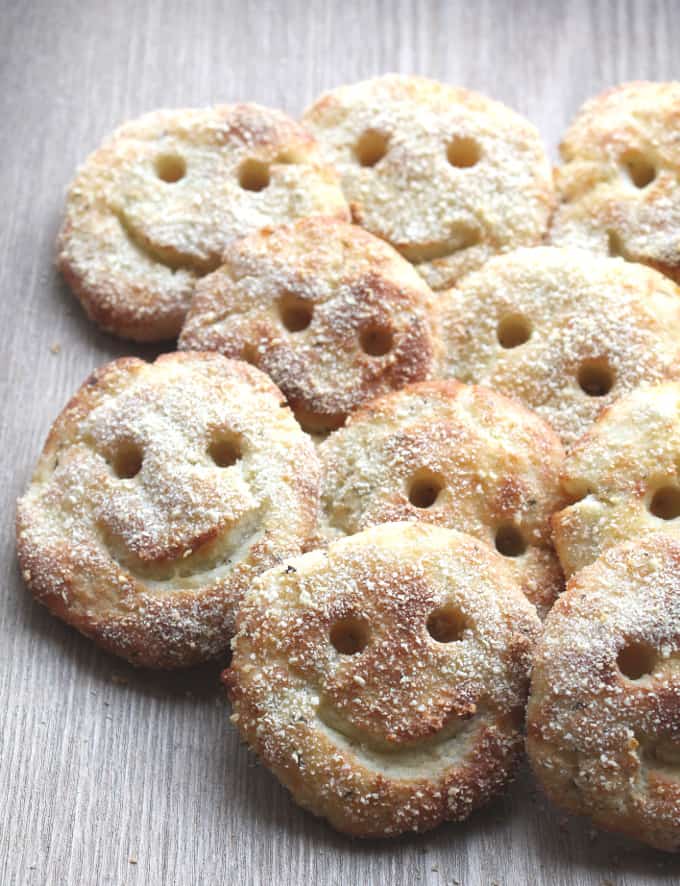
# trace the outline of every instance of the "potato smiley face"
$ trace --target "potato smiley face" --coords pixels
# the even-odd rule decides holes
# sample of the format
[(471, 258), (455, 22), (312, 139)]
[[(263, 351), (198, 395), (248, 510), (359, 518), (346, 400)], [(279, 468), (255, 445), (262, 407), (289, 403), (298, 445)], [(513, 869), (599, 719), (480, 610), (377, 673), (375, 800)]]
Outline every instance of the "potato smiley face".
[(426, 524), (391, 523), (375, 527), (268, 571), (254, 582), (240, 613), (232, 663), (225, 677), (234, 706), (234, 719), (244, 738), (301, 803), (339, 829), (358, 836), (383, 836), (431, 828), (443, 821), (464, 819), (504, 785), (521, 750), (521, 728), (531, 649), (541, 626), (533, 607), (521, 594), (500, 556), (470, 536)]
[(266, 229), (233, 243), (225, 252), (222, 268), (200, 281), (179, 340), (179, 348), (218, 350), (226, 356), (246, 359), (268, 374), (280, 387), (305, 430), (322, 434), (341, 425), (348, 414), (374, 397), (430, 376), (440, 353), (433, 316), (434, 296), (413, 268), (387, 244), (355, 225), (319, 217), (300, 220), (293, 224)]
[(527, 715), (527, 750), (535, 774), (551, 799), (572, 813), (589, 816), (596, 825), (671, 852), (680, 851), (680, 541), (658, 531), (608, 548), (598, 559), (575, 574), (546, 619), (544, 633), (536, 648)]
[(27, 494), (19, 501), (17, 521), (18, 550), (24, 578), (35, 596), (53, 612), (112, 651), (138, 664), (168, 668), (196, 663), (224, 651), (233, 629), (235, 609), (252, 577), (299, 550), (313, 527), (318, 491), (318, 465), (312, 444), (302, 433), (273, 384), (255, 369), (215, 354), (186, 353), (162, 356), (151, 366), (138, 359), (122, 359), (102, 368), (87, 381), (54, 424)]
[(558, 438), (546, 422), (517, 403), (486, 388), (463, 385), (454, 380), (417, 383), (375, 400), (350, 417), (348, 424), (322, 443), (318, 451), (322, 463), (321, 532), (328, 540), (388, 521), (418, 520), (467, 532), (499, 551), (528, 599), (545, 615), (563, 586), (563, 578), (550, 538), (550, 515), (567, 501), (558, 484), (565, 456)]
[(538, 133), (528, 121), (505, 106), (482, 95), (422, 77), (391, 74), (334, 89), (319, 97), (302, 119), (320, 142), (325, 159), (337, 168), (355, 221), (390, 243), (413, 264), (434, 290), (447, 288), (497, 254), (521, 245), (539, 244), (547, 228), (553, 204), (553, 190), (550, 166)]
[(556, 169), (555, 176), (559, 204), (551, 223), (550, 240), (556, 246), (573, 246), (649, 265), (680, 283), (680, 202), (677, 185), (680, 162), (680, 148), (677, 135), (680, 116), (680, 83), (636, 81), (620, 85), (588, 100), (580, 109), (565, 134), (560, 147), (562, 165)]
[(121, 126), (82, 166), (68, 192), (65, 218), (59, 237), (59, 266), (90, 317), (110, 332), (138, 340), (159, 340), (177, 336), (198, 279), (219, 265), (223, 249), (232, 240), (266, 226), (320, 213), (345, 219), (349, 214), (335, 171), (321, 163), (314, 138), (284, 113), (250, 104), (153, 112)]

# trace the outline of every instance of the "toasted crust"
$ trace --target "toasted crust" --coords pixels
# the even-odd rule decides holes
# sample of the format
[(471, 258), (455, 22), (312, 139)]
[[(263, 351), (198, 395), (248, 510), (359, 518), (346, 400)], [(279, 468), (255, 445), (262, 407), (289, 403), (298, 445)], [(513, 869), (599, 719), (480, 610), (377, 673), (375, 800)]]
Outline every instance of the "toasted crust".
[(313, 446), (301, 431), (274, 385), (256, 369), (214, 354), (189, 353), (161, 355), (152, 365), (135, 358), (118, 359), (92, 374), (57, 419), (49, 435), (27, 493), (18, 501), (17, 548), (24, 579), (36, 598), (58, 616), (111, 651), (138, 665), (169, 668), (193, 664), (225, 651), (233, 631), (235, 608), (253, 576), (299, 550), (314, 524), (320, 471)]
[[(565, 463), (562, 481), (565, 493), (573, 503), (553, 516), (554, 541), (567, 576), (596, 560), (604, 550), (622, 541), (639, 537), (645, 533), (659, 531), (680, 538), (680, 464), (680, 383), (669, 382), (658, 386), (639, 388), (614, 403), (572, 448)], [(673, 495), (678, 489), (678, 504), (674, 506)]]
[[(347, 426), (336, 432), (318, 448), (322, 466), (321, 516), (324, 535), (329, 538), (353, 533), (379, 523), (401, 520), (419, 520), (465, 531), (488, 544), (506, 550), (508, 566), (527, 597), (545, 614), (563, 586), (562, 574), (550, 539), (550, 515), (567, 501), (558, 484), (564, 456), (560, 440), (548, 425), (521, 405), (485, 388), (467, 386), (452, 380), (419, 383), (370, 403), (350, 418)], [(502, 545), (509, 531), (517, 536), (514, 546)]]
[(521, 250), (494, 259), (440, 299), (440, 324), (446, 353), (440, 374), (489, 386), (522, 402), (549, 422), (568, 446), (584, 433), (605, 406), (642, 383), (655, 383), (680, 375), (680, 289), (661, 274), (643, 266), (597, 256), (581, 250), (542, 247)]
[(528, 711), (528, 750), (534, 771), (553, 801), (575, 813), (588, 815), (603, 829), (618, 831), (670, 852), (680, 849), (680, 642), (680, 541), (660, 533), (608, 549), (600, 559), (576, 574), (548, 616), (535, 658)]
[(335, 171), (321, 164), (315, 141), (299, 124), (280, 112), (249, 103), (208, 108), (156, 111), (121, 126), (84, 162), (68, 192), (65, 218), (59, 237), (59, 267), (90, 317), (109, 332), (139, 340), (160, 340), (177, 336), (198, 278), (219, 266), (222, 252), (228, 242), (262, 227), (317, 213), (347, 218), (349, 213)]
[(329, 430), (341, 424), (346, 415), (370, 398), (429, 376), (438, 356), (433, 319), (433, 295), (419, 276), (391, 247), (360, 228), (337, 220), (318, 217), (301, 220), (291, 225), (264, 230), (227, 246), (223, 266), (200, 282), (179, 341), (179, 347), (217, 350), (227, 356), (245, 358), (267, 373), (281, 389), (304, 426), (312, 430)]
[(537, 131), (527, 120), (503, 105), (477, 93), (424, 78), (392, 74), (331, 90), (320, 97), (306, 112), (302, 120), (318, 138), (327, 161), (339, 170), (345, 195), (350, 202), (355, 220), (393, 245), (414, 264), (434, 290), (449, 287), (468, 272), (481, 266), (491, 256), (519, 246), (541, 243), (553, 208), (552, 173)]
[(550, 236), (552, 243), (582, 247), (604, 255), (611, 254), (649, 265), (680, 283), (680, 195), (677, 184), (680, 167), (680, 144), (677, 135), (680, 124), (680, 82), (631, 82), (607, 91), (585, 103), (570, 126), (560, 147), (563, 164), (555, 173), (560, 205), (554, 217)]
[[(504, 786), (518, 755), (529, 660), (540, 625), (533, 608), (520, 593), (502, 559), (472, 537), (427, 524), (382, 524), (269, 571), (254, 582), (239, 615), (231, 668), (224, 675), (234, 707), (233, 718), (245, 740), (302, 804), (338, 829), (357, 836), (376, 837), (429, 829), (446, 820), (462, 820)], [(462, 621), (458, 642), (436, 642), (425, 627), (433, 611), (448, 604)], [(364, 648), (356, 654), (338, 653), (338, 626), (352, 624)]]

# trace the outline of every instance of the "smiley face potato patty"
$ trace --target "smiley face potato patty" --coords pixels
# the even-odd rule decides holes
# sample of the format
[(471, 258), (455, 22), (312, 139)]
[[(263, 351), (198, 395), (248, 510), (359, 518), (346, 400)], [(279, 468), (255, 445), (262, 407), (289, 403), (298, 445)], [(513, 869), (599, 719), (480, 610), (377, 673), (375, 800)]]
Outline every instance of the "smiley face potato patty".
[(559, 204), (552, 221), (549, 240), (555, 245), (580, 247), (603, 255), (620, 256), (630, 261), (647, 264), (680, 283), (680, 191), (677, 186), (680, 169), (680, 142), (678, 138), (680, 115), (680, 82), (650, 82), (638, 81), (620, 85), (588, 100), (579, 111), (566, 133), (560, 146), (562, 164), (555, 173)]
[(649, 267), (594, 255), (583, 250), (540, 247), (519, 250), (493, 259), (439, 298), (441, 332), (445, 353), (439, 374), (469, 383), (482, 384), (520, 401), (551, 424), (568, 447), (594, 423), (602, 409), (643, 383), (653, 383), (680, 376), (680, 287)]
[(315, 139), (298, 123), (281, 112), (250, 103), (152, 112), (119, 127), (82, 165), (68, 191), (65, 217), (59, 237), (59, 267), (90, 318), (105, 329), (123, 337), (146, 341), (174, 338), (178, 334), (198, 279), (220, 265), (223, 248), (236, 238), (261, 228), (320, 213), (345, 219), (350, 215), (335, 171), (321, 162)]
[(324, 159), (337, 169), (355, 221), (391, 244), (414, 265), (434, 290), (447, 288), (500, 252), (540, 243), (546, 233), (554, 201), (551, 169), (539, 135), (533, 124), (509, 108), (478, 93), (421, 77), (392, 74), (333, 89), (319, 97), (305, 113), (302, 121), (318, 139)]
[(92, 374), (54, 423), (26, 494), (18, 501), (17, 546), (23, 577), (35, 597), (58, 616), (109, 650), (138, 665), (168, 668), (195, 664), (227, 649), (237, 606), (253, 576), (300, 550), (314, 526), (318, 497), (319, 467), (312, 443), (299, 428), (277, 388), (257, 369), (215, 354), (188, 352), (161, 356), (152, 365), (135, 358), (121, 358)]
[(601, 558), (575, 575), (549, 614), (535, 655), (527, 717), (527, 747), (533, 771), (555, 803), (578, 815), (589, 815), (597, 826), (621, 833), (668, 851), (680, 851), (680, 540), (658, 533), (608, 549)]
[(369, 403), (318, 447), (322, 464), (321, 531), (330, 539), (388, 521), (419, 520), (467, 532), (500, 551), (524, 593), (543, 617), (563, 587), (562, 573), (551, 540), (550, 516), (567, 502), (560, 489), (559, 479), (565, 455), (558, 438), (549, 425), (520, 404), (487, 388), (463, 385), (454, 380), (439, 380), (412, 385)]
[(618, 543), (658, 531), (680, 538), (680, 382), (667, 382), (657, 386), (641, 386), (615, 402), (570, 450), (565, 462), (561, 483), (572, 503), (552, 515), (554, 543), (567, 577), (596, 560), (602, 552)]
[(217, 350), (227, 356), (246, 359), (268, 374), (281, 389), (305, 430), (329, 431), (341, 424), (349, 413), (371, 398), (430, 376), (440, 352), (434, 323), (433, 294), (408, 262), (383, 241), (356, 226), (333, 219), (314, 217), (276, 228), (266, 228), (227, 247), (221, 268), (200, 281), (178, 343), (180, 348)]
[(372, 837), (426, 830), (446, 820), (462, 820), (505, 786), (521, 751), (523, 716), (531, 653), (541, 626), (533, 606), (525, 599), (500, 556), (473, 537), (427, 524), (392, 523), (375, 527), (289, 561), (255, 579), (240, 611), (231, 667), (224, 675), (233, 704), (233, 719), (244, 739), (288, 788), (299, 803), (350, 835)]

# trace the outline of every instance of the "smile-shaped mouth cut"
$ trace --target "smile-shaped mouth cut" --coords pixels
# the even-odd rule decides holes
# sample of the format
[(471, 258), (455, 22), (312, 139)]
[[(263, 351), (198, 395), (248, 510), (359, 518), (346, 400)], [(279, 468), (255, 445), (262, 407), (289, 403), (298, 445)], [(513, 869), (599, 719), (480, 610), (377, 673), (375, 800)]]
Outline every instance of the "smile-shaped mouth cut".
[(449, 257), (477, 245), (481, 242), (481, 232), (472, 226), (462, 225), (453, 232), (450, 237), (425, 243), (403, 244), (396, 247), (404, 258), (416, 265)]
[(453, 718), (435, 735), (398, 745), (380, 739), (353, 725), (330, 704), (322, 702), (316, 711), (319, 728), (338, 748), (350, 753), (367, 769), (395, 778), (407, 780), (419, 780), (438, 775), (445, 770), (463, 765), (477, 741), (483, 722), (478, 708), (476, 715), (469, 719)]
[(117, 219), (129, 243), (149, 259), (174, 271), (185, 270), (193, 273), (195, 277), (203, 277), (216, 270), (222, 264), (221, 255), (208, 255), (203, 258), (194, 256), (190, 258), (168, 247), (165, 248), (153, 243), (149, 238), (141, 235), (129, 221), (122, 210), (110, 209)]
[(217, 539), (195, 549), (185, 556), (155, 561), (144, 560), (127, 549), (116, 536), (100, 530), (101, 542), (109, 556), (123, 569), (152, 590), (175, 590), (199, 588), (211, 585), (225, 576), (247, 557), (251, 549), (263, 537), (261, 509), (257, 508), (240, 517), (238, 524), (220, 533)]

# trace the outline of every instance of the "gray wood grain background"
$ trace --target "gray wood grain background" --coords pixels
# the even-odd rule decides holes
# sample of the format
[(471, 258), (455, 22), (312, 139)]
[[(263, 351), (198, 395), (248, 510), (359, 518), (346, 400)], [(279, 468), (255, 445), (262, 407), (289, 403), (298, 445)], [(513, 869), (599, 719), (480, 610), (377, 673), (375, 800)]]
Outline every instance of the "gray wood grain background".
[(1, 394), (0, 553), (0, 884), (262, 884), (463, 884), (623, 884), (680, 882), (680, 862), (589, 830), (586, 823), (561, 817), (539, 794), (525, 771), (506, 797), (462, 826), (446, 826), (426, 836), (382, 844), (350, 842), (294, 806), (282, 788), (238, 745), (218, 683), (219, 665), (171, 677), (135, 671), (100, 651), (35, 605), (22, 587), (14, 556), (14, 500), (25, 485), (50, 422), (91, 368), (125, 352), (153, 357), (153, 349), (128, 346), (94, 330), (53, 271), (53, 256), (64, 191), (77, 163), (120, 121), (152, 108), (251, 99), (298, 113), (324, 88), (389, 70), (422, 73), (485, 91), (531, 117), (553, 150), (567, 121), (585, 97), (626, 78), (680, 78), (677, 44), (680, 8), (677, 2), (568, 2), (392, 0), (265, 0), (261, 3), (165, 0), (31, 0), (0, 0), (0, 385)]

